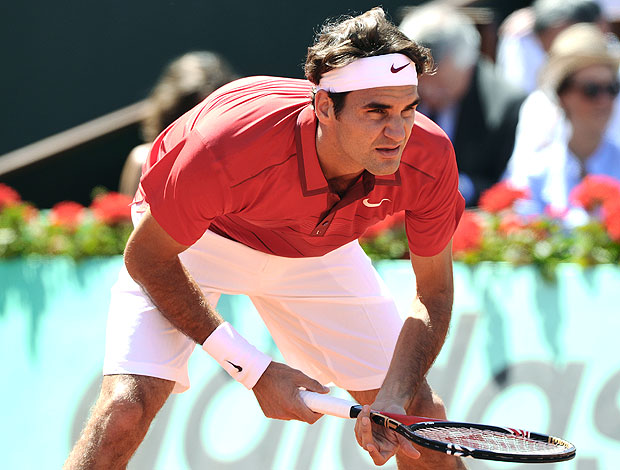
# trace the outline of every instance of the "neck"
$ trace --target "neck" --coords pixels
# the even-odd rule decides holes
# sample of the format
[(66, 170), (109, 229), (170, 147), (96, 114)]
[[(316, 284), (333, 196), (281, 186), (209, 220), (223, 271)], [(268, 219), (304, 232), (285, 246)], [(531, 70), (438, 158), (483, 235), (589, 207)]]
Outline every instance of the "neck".
[(319, 124), (317, 127), (315, 145), (320, 166), (325, 177), (331, 187), (346, 188), (350, 187), (359, 177), (363, 170), (345, 168), (343, 164), (343, 155), (337, 142), (329, 138)]
[(585, 132), (579, 129), (573, 129), (572, 135), (569, 141), (568, 146), (572, 153), (583, 162), (587, 161), (589, 157), (593, 154), (600, 144), (603, 136), (602, 133)]
[(359, 175), (350, 176), (343, 176), (335, 178), (328, 179), (328, 184), (331, 191), (337, 194), (341, 197), (352, 187), (359, 178)]

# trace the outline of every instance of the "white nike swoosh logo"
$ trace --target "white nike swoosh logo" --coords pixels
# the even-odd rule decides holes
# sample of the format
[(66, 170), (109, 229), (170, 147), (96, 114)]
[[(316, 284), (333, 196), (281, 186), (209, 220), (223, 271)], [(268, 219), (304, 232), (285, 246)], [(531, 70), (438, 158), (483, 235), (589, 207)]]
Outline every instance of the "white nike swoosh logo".
[(390, 201), (390, 199), (386, 198), (382, 199), (380, 202), (376, 203), (371, 203), (369, 202), (369, 198), (367, 198), (363, 200), (363, 204), (368, 207), (378, 207), (385, 201)]

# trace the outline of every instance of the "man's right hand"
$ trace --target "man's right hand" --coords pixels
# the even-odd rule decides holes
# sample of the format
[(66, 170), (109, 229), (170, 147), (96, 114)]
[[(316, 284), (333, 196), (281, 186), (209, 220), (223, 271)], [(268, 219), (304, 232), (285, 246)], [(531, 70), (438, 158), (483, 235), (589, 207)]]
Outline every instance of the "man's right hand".
[(265, 416), (269, 418), (285, 420), (298, 420), (311, 424), (317, 421), (322, 415), (311, 410), (305, 405), (299, 394), (300, 388), (320, 393), (328, 393), (329, 389), (300, 371), (278, 362), (272, 361), (256, 384), (252, 389)]

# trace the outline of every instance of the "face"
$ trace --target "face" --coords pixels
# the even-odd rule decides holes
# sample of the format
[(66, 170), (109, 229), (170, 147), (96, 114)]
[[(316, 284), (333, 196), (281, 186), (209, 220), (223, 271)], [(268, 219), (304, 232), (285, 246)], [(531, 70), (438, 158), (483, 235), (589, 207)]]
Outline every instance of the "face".
[(593, 65), (580, 70), (573, 75), (568, 87), (560, 97), (561, 104), (574, 129), (601, 134), (605, 129), (612, 113), (614, 99), (618, 92), (617, 74), (610, 68), (603, 65)]
[(435, 111), (441, 111), (447, 107), (459, 102), (465, 94), (469, 87), (473, 71), (471, 67), (465, 68), (459, 67), (455, 64), (453, 59), (447, 57), (438, 64), (436, 73), (432, 75), (423, 75), (420, 79), (419, 85), (421, 98), (424, 104)]
[(336, 118), (333, 108), (333, 104), (326, 94), (317, 97), (316, 105), (320, 126), (320, 134), (317, 139), (317, 148), (324, 173), (328, 179), (343, 176), (360, 174), (364, 169), (375, 175), (385, 175), (392, 174), (398, 169), (404, 148), (410, 136), (414, 124), (415, 110), (419, 100), (416, 86), (395, 86), (352, 91), (346, 96), (344, 107)]

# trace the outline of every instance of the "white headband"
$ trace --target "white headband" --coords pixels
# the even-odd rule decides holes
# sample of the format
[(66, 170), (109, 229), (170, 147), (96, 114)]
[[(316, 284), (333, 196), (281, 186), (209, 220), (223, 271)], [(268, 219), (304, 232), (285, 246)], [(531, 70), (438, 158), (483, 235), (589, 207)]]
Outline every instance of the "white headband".
[(316, 89), (337, 93), (378, 87), (397, 86), (418, 85), (418, 80), (415, 65), (406, 55), (398, 53), (394, 53), (357, 59), (346, 66), (333, 69), (323, 74)]

